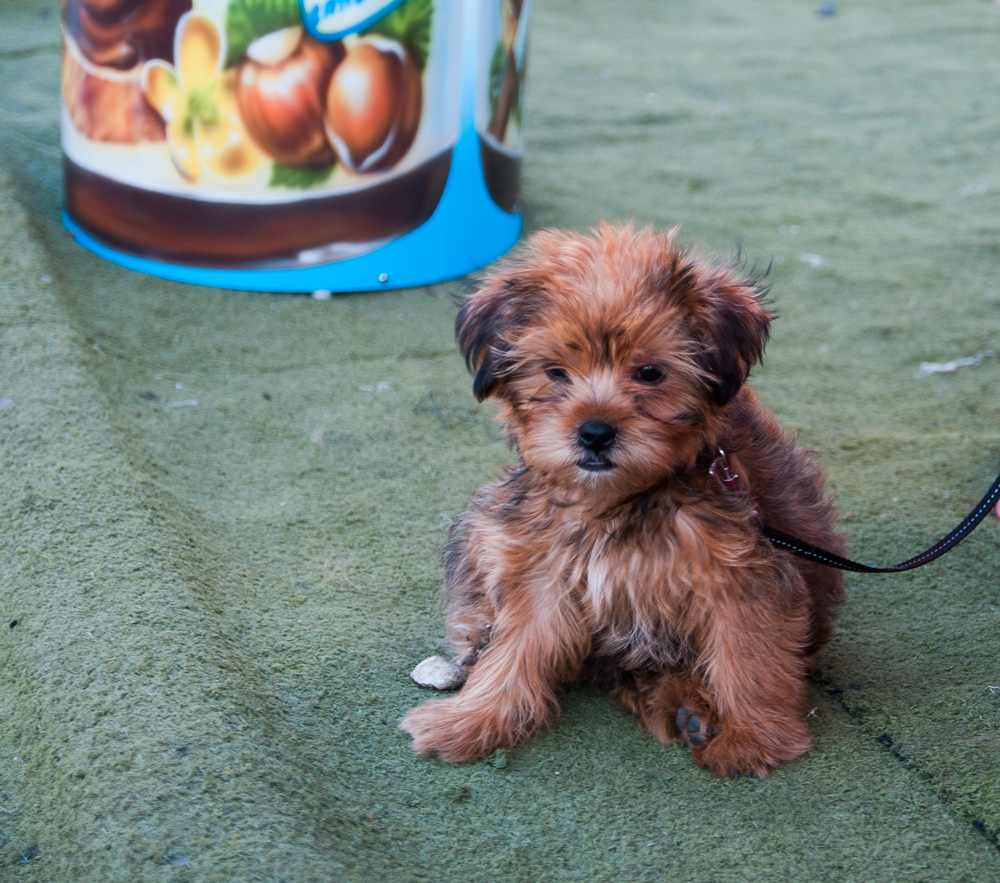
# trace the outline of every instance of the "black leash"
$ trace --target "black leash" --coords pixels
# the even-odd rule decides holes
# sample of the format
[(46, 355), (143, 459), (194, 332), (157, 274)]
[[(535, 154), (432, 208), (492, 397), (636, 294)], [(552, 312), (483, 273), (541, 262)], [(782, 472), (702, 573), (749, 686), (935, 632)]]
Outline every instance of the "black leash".
[(800, 557), (819, 562), (827, 566), (860, 573), (896, 573), (918, 568), (942, 556), (955, 547), (981, 523), (1000, 496), (1000, 476), (998, 476), (980, 503), (950, 533), (926, 550), (898, 564), (887, 566), (878, 566), (862, 564), (817, 547), (765, 525), (762, 531), (774, 545)]
[[(982, 500), (950, 533), (926, 550), (898, 564), (887, 566), (866, 565), (843, 557), (827, 550), (812, 545), (776, 529), (763, 524), (762, 533), (777, 547), (800, 557), (839, 569), (861, 573), (896, 573), (911, 570), (927, 564), (946, 554), (968, 536), (983, 520), (1000, 497), (1000, 475), (998, 475)], [(730, 472), (724, 451), (719, 450), (719, 456), (708, 470), (728, 487), (733, 486), (739, 478)]]

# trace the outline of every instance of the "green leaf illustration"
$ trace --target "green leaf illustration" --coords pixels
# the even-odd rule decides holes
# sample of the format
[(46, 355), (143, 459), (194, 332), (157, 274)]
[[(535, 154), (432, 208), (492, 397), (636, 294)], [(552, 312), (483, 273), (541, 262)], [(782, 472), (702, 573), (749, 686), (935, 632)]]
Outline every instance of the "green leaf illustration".
[(495, 113), (500, 94), (507, 61), (506, 52), (502, 43), (497, 41), (491, 60), (489, 75), (489, 94), (491, 113)]
[(410, 49), (419, 68), (424, 69), (430, 49), (433, 12), (433, 0), (406, 0), (402, 4), (363, 32), (367, 34), (380, 35), (395, 40)]
[(264, 35), (283, 28), (301, 24), (300, 9), (298, 0), (231, 0), (228, 6), (225, 23), (227, 43), (226, 67), (231, 66), (237, 63), (254, 40)]
[(289, 166), (279, 163), (274, 163), (269, 186), (274, 187), (282, 187), (296, 189), (307, 189), (322, 183), (328, 179), (335, 167), (335, 163), (327, 166), (303, 168)]

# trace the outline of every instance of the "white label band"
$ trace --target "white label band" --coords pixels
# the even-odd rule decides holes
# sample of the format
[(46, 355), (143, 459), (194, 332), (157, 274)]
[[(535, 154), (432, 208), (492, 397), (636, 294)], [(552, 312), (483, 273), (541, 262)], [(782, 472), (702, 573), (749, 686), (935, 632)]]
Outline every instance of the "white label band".
[(301, 0), (302, 12), (302, 19), (311, 35), (320, 40), (336, 40), (353, 33), (360, 31), (373, 24), (400, 4), (404, 0)]

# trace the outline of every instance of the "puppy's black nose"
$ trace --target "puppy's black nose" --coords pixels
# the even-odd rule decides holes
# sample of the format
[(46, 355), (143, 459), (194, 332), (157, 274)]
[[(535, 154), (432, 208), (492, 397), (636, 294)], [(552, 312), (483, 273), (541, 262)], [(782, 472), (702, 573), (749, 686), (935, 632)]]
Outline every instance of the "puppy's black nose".
[(600, 421), (591, 420), (581, 424), (578, 429), (578, 440), (583, 447), (595, 453), (602, 452), (613, 444), (616, 434), (616, 429), (610, 424)]

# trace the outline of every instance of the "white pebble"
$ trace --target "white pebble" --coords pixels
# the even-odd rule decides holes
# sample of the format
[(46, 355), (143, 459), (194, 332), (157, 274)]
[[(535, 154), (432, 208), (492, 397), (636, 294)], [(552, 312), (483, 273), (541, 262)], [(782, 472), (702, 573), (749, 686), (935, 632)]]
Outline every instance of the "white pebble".
[(419, 663), (410, 674), (411, 679), (420, 686), (442, 691), (455, 689), (461, 686), (466, 678), (465, 670), (449, 660), (441, 656), (431, 656)]
[(944, 363), (922, 362), (919, 367), (918, 378), (940, 373), (952, 373), (962, 368), (975, 366), (981, 363), (984, 359), (993, 357), (995, 353), (991, 350), (978, 352), (972, 356), (962, 357)]
[(804, 263), (814, 268), (821, 268), (827, 266), (829, 262), (826, 258), (818, 254), (806, 252), (800, 253), (800, 260)]
[(318, 301), (327, 301), (331, 299), (332, 293), (330, 290), (324, 289), (318, 289), (312, 292), (312, 299)]

